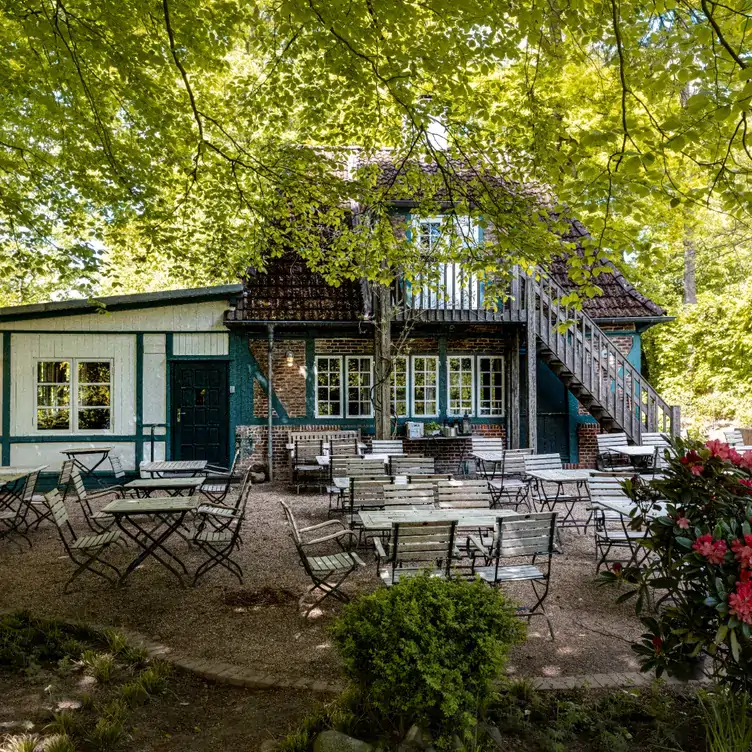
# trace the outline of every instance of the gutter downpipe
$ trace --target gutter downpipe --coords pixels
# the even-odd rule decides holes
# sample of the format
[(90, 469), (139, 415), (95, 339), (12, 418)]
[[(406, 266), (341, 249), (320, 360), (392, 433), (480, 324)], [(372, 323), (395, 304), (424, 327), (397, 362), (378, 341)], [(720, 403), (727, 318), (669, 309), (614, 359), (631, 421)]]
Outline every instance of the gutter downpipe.
[(274, 324), (269, 324), (267, 328), (268, 330), (268, 348), (267, 371), (267, 401), (268, 405), (267, 416), (267, 429), (268, 431), (267, 444), (268, 479), (271, 483), (274, 479), (273, 474), (273, 406), (272, 402), (273, 388), (273, 358), (274, 336)]

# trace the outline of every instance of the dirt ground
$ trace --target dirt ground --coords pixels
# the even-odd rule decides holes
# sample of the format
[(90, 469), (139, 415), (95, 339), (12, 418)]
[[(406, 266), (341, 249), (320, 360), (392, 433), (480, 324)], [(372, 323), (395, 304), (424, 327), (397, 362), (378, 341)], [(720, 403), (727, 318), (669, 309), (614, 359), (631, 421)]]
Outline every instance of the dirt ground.
[[(340, 666), (328, 637), (327, 627), (341, 607), (329, 599), (323, 609), (303, 619), (296, 601), (309, 584), (287, 530), (279, 500), (289, 501), (302, 527), (326, 520), (328, 504), (326, 495), (294, 495), (282, 487), (265, 485), (253, 487), (242, 534), (243, 545), (236, 557), (244, 572), (244, 586), (223, 569), (215, 569), (196, 587), (180, 587), (176, 579), (151, 558), (135, 571), (125, 587), (117, 589), (89, 575), (79, 579), (70, 594), (64, 595), (61, 588), (73, 569), (50, 522), (32, 534), (33, 549), (24, 551), (6, 541), (0, 543), (0, 609), (28, 608), (36, 614), (85, 620), (102, 625), (130, 628), (195, 658), (226, 662), (279, 674), (305, 676), (326, 681), (340, 678)], [(640, 625), (629, 605), (615, 606), (616, 592), (595, 586), (592, 530), (588, 536), (563, 533), (563, 553), (555, 557), (548, 607), (557, 636), (552, 643), (543, 619), (533, 620), (526, 643), (514, 649), (509, 669), (513, 674), (556, 676), (632, 671), (639, 668), (628, 643), (640, 634)], [(370, 553), (364, 553), (368, 566), (351, 579), (346, 589), (352, 595), (380, 587)], [(202, 558), (178, 538), (173, 539), (175, 550), (194, 570)], [(135, 547), (111, 550), (111, 561), (122, 568), (134, 557)], [(528, 599), (525, 586), (509, 588), (509, 594), (524, 603)], [(83, 519), (72, 509), (73, 527), (84, 533)], [(278, 597), (260, 599), (274, 602), (254, 605), (260, 590)]]

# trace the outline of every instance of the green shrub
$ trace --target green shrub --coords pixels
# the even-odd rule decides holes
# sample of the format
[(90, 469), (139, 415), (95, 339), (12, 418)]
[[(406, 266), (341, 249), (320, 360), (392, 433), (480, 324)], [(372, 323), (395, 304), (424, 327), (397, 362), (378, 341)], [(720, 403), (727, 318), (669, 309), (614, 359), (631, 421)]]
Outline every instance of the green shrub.
[(135, 682), (139, 684), (148, 695), (152, 695), (161, 693), (165, 687), (167, 678), (170, 672), (170, 666), (165, 663), (155, 663), (140, 673)]
[(43, 664), (56, 664), (65, 657), (79, 657), (81, 650), (81, 643), (77, 640), (80, 630), (52, 619), (38, 619), (25, 612), (18, 612), (0, 617), (0, 666), (6, 666), (17, 669), (26, 669)]
[(149, 695), (142, 685), (142, 684), (136, 681), (134, 681), (123, 685), (120, 689), (120, 698), (130, 707), (135, 707), (148, 701)]
[(76, 752), (75, 746), (71, 739), (66, 734), (58, 734), (45, 739), (44, 752)]
[(92, 650), (85, 650), (81, 656), (81, 662), (91, 673), (98, 682), (107, 683), (112, 680), (116, 667), (115, 657), (109, 653), (98, 653)]
[(524, 640), (525, 630), (514, 609), (500, 592), (479, 581), (445, 580), (425, 574), (403, 580), (392, 588), (379, 590), (348, 605), (333, 627), (333, 638), (342, 656), (347, 674), (387, 723), (392, 724), (402, 733), (414, 723), (419, 723), (441, 737), (452, 734), (465, 735), (490, 696), (492, 681), (501, 676), (509, 647)]
[(708, 748), (709, 752), (748, 752), (752, 747), (752, 716), (750, 712), (749, 696), (745, 693), (735, 693), (721, 688), (717, 692), (700, 694), (699, 700), (702, 711), (702, 717), (706, 732)]

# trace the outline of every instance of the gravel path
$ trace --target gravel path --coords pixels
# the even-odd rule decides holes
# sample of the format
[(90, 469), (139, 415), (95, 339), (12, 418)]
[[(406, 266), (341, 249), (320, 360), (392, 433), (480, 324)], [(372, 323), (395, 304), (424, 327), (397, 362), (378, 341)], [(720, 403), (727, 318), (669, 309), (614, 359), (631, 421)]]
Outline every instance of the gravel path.
[[(339, 663), (328, 638), (327, 627), (341, 607), (329, 601), (322, 611), (305, 620), (299, 613), (297, 599), (309, 585), (286, 528), (279, 499), (289, 501), (302, 526), (325, 521), (328, 504), (326, 496), (292, 494), (280, 487), (264, 485), (252, 489), (242, 535), (244, 545), (236, 557), (244, 571), (244, 586), (223, 569), (214, 569), (197, 588), (181, 588), (174, 577), (151, 559), (134, 572), (125, 588), (115, 589), (90, 576), (80, 578), (73, 592), (63, 596), (61, 588), (73, 569), (54, 528), (48, 523), (33, 534), (34, 549), (21, 551), (9, 542), (0, 542), (0, 608), (28, 608), (37, 613), (130, 628), (198, 658), (257, 667), (274, 673), (299, 674), (329, 681), (339, 678)], [(513, 651), (509, 670), (520, 675), (560, 676), (631, 671), (639, 668), (628, 643), (640, 634), (640, 625), (629, 605), (615, 606), (615, 591), (595, 586), (592, 533), (587, 537), (567, 532), (563, 533), (564, 553), (555, 558), (548, 605), (557, 638), (551, 642), (544, 619), (533, 619), (527, 642)], [(350, 579), (347, 591), (352, 595), (379, 587), (372, 558), (366, 555), (369, 566)], [(128, 551), (112, 550), (111, 559), (122, 567), (135, 555), (132, 545)], [(202, 558), (185, 548), (180, 552), (190, 570), (199, 564)], [(508, 593), (525, 601), (525, 588), (513, 587)], [(73, 526), (83, 533), (83, 519), (73, 512)]]

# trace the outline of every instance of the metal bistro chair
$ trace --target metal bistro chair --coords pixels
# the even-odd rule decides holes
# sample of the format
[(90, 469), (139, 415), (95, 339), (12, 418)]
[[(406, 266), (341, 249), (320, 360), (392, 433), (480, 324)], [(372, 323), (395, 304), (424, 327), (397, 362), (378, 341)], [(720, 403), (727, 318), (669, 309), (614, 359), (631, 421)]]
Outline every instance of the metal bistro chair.
[[(355, 552), (350, 550), (356, 539), (355, 533), (347, 529), (341, 521), (333, 520), (300, 529), (287, 503), (281, 501), (294, 543), (299, 555), (300, 563), (312, 581), (311, 585), (299, 600), (300, 607), (308, 594), (320, 589), (322, 594), (305, 612), (306, 616), (319, 604), (328, 597), (344, 602), (349, 600), (347, 594), (341, 591), (342, 584), (360, 567), (366, 567), (365, 563)], [(331, 541), (337, 543), (342, 551), (334, 554), (316, 555), (309, 552), (311, 548)], [(315, 531), (323, 533), (327, 527), (331, 531), (319, 537), (306, 539), (307, 535)], [(332, 527), (338, 528), (331, 532)], [(334, 577), (334, 583), (329, 582)]]
[(293, 463), (293, 484), (296, 488), (296, 492), (299, 493), (301, 486), (307, 488), (325, 487), (326, 469), (317, 463), (317, 457), (323, 455), (323, 440), (296, 440), (295, 445)]
[(740, 428), (731, 428), (733, 429), (724, 430), (724, 436), (727, 443), (732, 446), (738, 446), (744, 445), (744, 440), (742, 432)]
[(596, 435), (597, 450), (596, 463), (597, 469), (606, 470), (628, 469), (631, 465), (629, 458), (615, 450), (616, 447), (628, 445), (628, 439), (626, 433), (622, 432), (616, 433), (601, 433)]
[(330, 461), (330, 484), (327, 489), (329, 493), (329, 506), (328, 517), (344, 511), (346, 496), (350, 489), (350, 477), (366, 477), (387, 476), (386, 464), (380, 459), (369, 459), (361, 457), (351, 457), (332, 457)]
[[(497, 518), (495, 537), (489, 544), (480, 538), (471, 537), (469, 544), (474, 553), (484, 559), (485, 566), (476, 568), (474, 555), (471, 573), (492, 585), (502, 585), (508, 582), (530, 582), (536, 599), (532, 607), (525, 608), (523, 616), (530, 619), (534, 616), (542, 616), (546, 619), (552, 640), (555, 639), (552, 623), (545, 609), (545, 601), (549, 591), (552, 558), (556, 550), (556, 512), (544, 512)], [(521, 558), (530, 559), (528, 564), (507, 564), (505, 560)]]
[(373, 539), (379, 561), (386, 562), (379, 572), (380, 579), (388, 586), (394, 585), (402, 578), (416, 575), (428, 569), (432, 576), (449, 577), (453, 560), (460, 557), (455, 548), (455, 541), (457, 521), (428, 522), (394, 523), (387, 547), (377, 538)]
[[(12, 489), (4, 489), (0, 493), (0, 502), (2, 506), (0, 510), (0, 540), (7, 539), (13, 542), (17, 543), (16, 537), (23, 538), (31, 549), (32, 545), (28, 533), (32, 526), (28, 523), (28, 515), (31, 508), (30, 504), (26, 499), (26, 492), (29, 487), (29, 475), (24, 480), (23, 487), (19, 493)], [(33, 480), (32, 493), (39, 473), (37, 471)]]
[[(80, 471), (75, 466), (70, 469), (70, 476), (69, 487), (71, 485), (80, 505), (88, 526), (94, 533), (103, 533), (109, 531), (115, 523), (115, 517), (94, 509), (92, 503), (104, 497), (110, 496), (114, 493), (116, 498), (125, 498), (125, 493), (123, 487), (119, 485), (112, 486), (99, 491), (89, 492), (85, 487)], [(109, 497), (106, 501), (112, 501)]]
[[(573, 494), (564, 492), (565, 481), (542, 481), (534, 478), (530, 487), (534, 508), (540, 511), (554, 511), (557, 505), (563, 505), (565, 513), (560, 521), (560, 525), (579, 529), (579, 523), (574, 516), (574, 508), (576, 503), (586, 500), (586, 493), (584, 497), (578, 493)], [(563, 470), (560, 454), (544, 454), (524, 456), (526, 473), (541, 471), (550, 471)], [(555, 492), (551, 492), (547, 484), (556, 486)], [(579, 492), (582, 485), (578, 482), (577, 487)], [(584, 522), (585, 529), (588, 523)]]
[(435, 458), (431, 457), (422, 457), (402, 455), (390, 456), (390, 471), (392, 476), (425, 475), (432, 475), (436, 473), (435, 464)]
[(251, 472), (250, 467), (244, 475), (238, 494), (233, 503), (216, 502), (211, 500), (198, 506), (196, 510), (196, 523), (197, 531), (201, 533), (207, 524), (217, 532), (230, 526), (235, 515), (245, 508), (251, 485)]
[[(77, 567), (64, 586), (63, 592), (67, 593), (69, 587), (76, 578), (88, 571), (103, 578), (112, 584), (116, 584), (120, 578), (120, 571), (113, 565), (102, 558), (103, 553), (114, 543), (119, 541), (120, 533), (115, 531), (80, 537), (76, 534), (70, 522), (65, 502), (57, 490), (53, 490), (45, 495), (45, 500), (49, 508), (51, 516), (55, 523), (67, 554)], [(115, 577), (109, 576), (106, 567), (115, 573)]]
[(464, 480), (460, 481), (442, 481), (437, 484), (437, 499), (440, 508), (451, 509), (476, 508), (491, 508), (492, 496), (486, 480)]
[(241, 544), (240, 531), (244, 520), (248, 495), (246, 487), (239, 495), (235, 509), (213, 506), (202, 506), (197, 511), (197, 529), (192, 538), (193, 544), (208, 557), (196, 570), (193, 581), (194, 587), (200, 579), (218, 565), (222, 567), (237, 577), (241, 585), (243, 584), (243, 572), (239, 564), (232, 559), (232, 554)]
[(239, 448), (235, 453), (232, 464), (229, 469), (219, 469), (218, 466), (207, 466), (207, 471), (206, 478), (200, 487), (199, 492), (206, 497), (210, 503), (219, 504), (223, 503), (231, 489), (232, 483), (237, 483), (239, 479), (238, 472), (238, 464), (241, 452)]
[(529, 508), (530, 481), (526, 478), (525, 467), (525, 457), (532, 456), (532, 449), (517, 449), (513, 450), (506, 450), (503, 455), (501, 471), (500, 475), (487, 481), (493, 498), (493, 507), (512, 506), (516, 511), (523, 502)]
[[(471, 439), (471, 452), (496, 452), (503, 453), (505, 450), (504, 439), (500, 437), (491, 437), (473, 436)], [(475, 457), (475, 476), (489, 479), (495, 477), (495, 471), (496, 463), (493, 463), (495, 469), (489, 474), (483, 460)]]
[(403, 440), (391, 439), (373, 439), (371, 445), (371, 454), (385, 454), (391, 456), (404, 454)]

